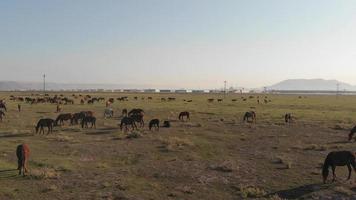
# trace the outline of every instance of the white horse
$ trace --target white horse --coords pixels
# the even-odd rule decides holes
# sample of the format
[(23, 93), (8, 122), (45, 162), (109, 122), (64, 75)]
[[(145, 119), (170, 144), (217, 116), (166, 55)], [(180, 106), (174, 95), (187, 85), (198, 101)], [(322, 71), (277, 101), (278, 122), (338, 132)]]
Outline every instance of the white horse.
[(106, 108), (104, 111), (104, 118), (110, 118), (114, 116), (114, 112), (112, 108)]

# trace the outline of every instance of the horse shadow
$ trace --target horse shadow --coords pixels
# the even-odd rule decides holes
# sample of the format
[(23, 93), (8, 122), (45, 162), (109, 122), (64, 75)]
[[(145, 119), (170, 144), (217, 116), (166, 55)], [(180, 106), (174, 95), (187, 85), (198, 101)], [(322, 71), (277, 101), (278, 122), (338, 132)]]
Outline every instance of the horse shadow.
[(18, 176), (17, 172), (19, 171), (16, 169), (6, 169), (4, 170), (0, 170), (0, 179), (4, 179), (11, 178)]
[(320, 191), (320, 190), (328, 188), (329, 186), (321, 184), (308, 184), (310, 185), (305, 185), (290, 189), (278, 191), (274, 193), (270, 194), (271, 195), (276, 195), (276, 194), (280, 197), (284, 199), (298, 199), (303, 197), (304, 196), (314, 192)]
[(5, 138), (20, 137), (26, 137), (33, 136), (33, 134), (23, 133), (14, 134), (8, 133), (3, 134), (5, 135), (0, 135), (0, 138)]
[(351, 142), (344, 140), (340, 141), (336, 141), (327, 143), (328, 144), (346, 144)]

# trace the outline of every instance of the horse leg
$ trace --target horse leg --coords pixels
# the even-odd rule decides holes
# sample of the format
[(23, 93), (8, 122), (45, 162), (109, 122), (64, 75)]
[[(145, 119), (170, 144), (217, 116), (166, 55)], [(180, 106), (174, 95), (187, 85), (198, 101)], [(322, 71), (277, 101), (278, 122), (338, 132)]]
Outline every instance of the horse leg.
[(332, 181), (333, 183), (336, 179), (335, 169), (336, 169), (335, 165), (333, 165), (332, 168), (333, 177)]
[(352, 171), (351, 166), (350, 164), (347, 164), (348, 169), (349, 173), (347, 180), (350, 180), (351, 176), (351, 169)]

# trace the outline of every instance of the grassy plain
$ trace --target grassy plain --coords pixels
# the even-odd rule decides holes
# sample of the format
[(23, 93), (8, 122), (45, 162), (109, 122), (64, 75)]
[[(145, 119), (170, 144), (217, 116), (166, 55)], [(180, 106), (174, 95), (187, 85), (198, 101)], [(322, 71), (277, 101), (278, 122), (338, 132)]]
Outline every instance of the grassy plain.
[[(63, 113), (90, 110), (94, 111), (97, 118), (97, 129), (83, 129), (78, 126), (65, 125), (61, 127), (55, 127), (54, 133), (49, 135), (35, 135), (34, 130), (35, 123), (42, 117), (54, 118), (59, 114), (55, 112), (56, 106), (51, 104), (22, 104), (22, 112), (17, 112), (17, 102), (9, 101), (9, 95), (28, 97), (32, 93), (18, 92), (2, 92), (0, 99), (6, 99), (8, 110), (4, 121), (0, 123), (0, 199), (232, 199), (255, 198), (275, 199), (284, 198), (292, 199), (329, 198), (356, 198), (356, 189), (354, 180), (346, 182), (346, 167), (337, 167), (338, 182), (331, 184), (321, 185), (320, 167), (327, 153), (334, 150), (355, 150), (356, 143), (347, 142), (348, 131), (356, 123), (356, 96), (321, 96), (313, 95), (300, 97), (296, 95), (247, 95), (230, 94), (221, 102), (208, 103), (207, 98), (223, 98), (217, 94), (156, 94), (90, 93), (96, 97), (115, 97), (128, 96), (129, 101), (121, 102), (115, 100), (113, 106), (115, 117), (110, 119), (104, 119), (105, 102), (89, 105), (80, 105), (77, 98), (74, 105), (63, 105)], [(128, 133), (120, 131), (118, 125), (122, 108), (144, 108), (146, 127), (137, 131), (139, 138), (127, 138)], [(31, 154), (29, 166), (31, 172), (25, 177), (17, 176), (15, 151), (17, 144), (26, 143), (30, 146)], [(171, 120), (172, 128), (161, 128), (159, 132), (148, 130), (147, 126), (149, 119)], [(257, 124), (242, 123), (243, 113), (250, 110), (255, 110), (257, 114)], [(177, 117), (180, 111), (190, 111), (192, 120), (185, 122), (178, 121)], [(295, 122), (288, 125), (283, 122), (283, 115), (289, 111), (297, 118)], [(257, 96), (262, 100), (266, 96), (272, 102), (257, 104)], [(161, 97), (177, 97), (175, 101), (161, 102)], [(62, 93), (71, 98), (72, 93)], [(138, 96), (139, 100), (134, 100), (133, 96)], [(154, 100), (147, 100), (150, 95)], [(242, 97), (248, 99), (243, 102)], [(188, 103), (184, 99), (193, 101)]]

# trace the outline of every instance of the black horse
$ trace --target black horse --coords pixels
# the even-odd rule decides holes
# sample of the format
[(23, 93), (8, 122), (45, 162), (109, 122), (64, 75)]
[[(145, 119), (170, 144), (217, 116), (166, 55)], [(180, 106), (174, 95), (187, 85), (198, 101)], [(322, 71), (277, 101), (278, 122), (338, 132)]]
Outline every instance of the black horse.
[(160, 123), (159, 119), (152, 119), (149, 123), (149, 129), (150, 131), (153, 127), (157, 128), (155, 129), (159, 131), (159, 123)]
[(128, 116), (139, 115), (143, 115), (144, 113), (143, 109), (138, 109), (140, 108), (136, 109), (132, 109), (129, 113), (128, 111)]
[(325, 184), (329, 173), (329, 167), (333, 168), (332, 169), (333, 177), (332, 182), (334, 182), (336, 178), (335, 171), (336, 166), (345, 166), (345, 164), (348, 168), (349, 173), (347, 181), (348, 180), (351, 178), (351, 173), (352, 167), (356, 173), (355, 154), (349, 151), (333, 151), (328, 154), (324, 162), (323, 168), (322, 171), (323, 181)]
[(255, 122), (256, 124), (256, 113), (254, 111), (250, 111), (248, 113), (247, 111), (244, 115), (243, 120), (245, 122)]
[(132, 128), (133, 131), (136, 127), (137, 130), (137, 127), (135, 123), (135, 120), (131, 117), (125, 117), (121, 119), (120, 128), (122, 131), (123, 127), (125, 127), (125, 131), (128, 131), (129, 130), (128, 127), (129, 126), (133, 127)]
[(184, 121), (184, 117), (186, 117), (187, 120), (190, 120), (190, 113), (186, 111), (180, 113), (178, 118), (180, 119), (178, 120)]
[(48, 129), (47, 135), (48, 134), (53, 132), (53, 127), (55, 122), (54, 120), (49, 118), (44, 118), (46, 119), (41, 119), (39, 120), (35, 129), (36, 129), (36, 133), (38, 133), (38, 130), (40, 135), (42, 131), (44, 135), (44, 127), (46, 126)]
[(93, 126), (96, 130), (96, 118), (93, 116), (85, 116), (82, 120), (81, 124), (82, 128), (88, 128), (88, 124), (90, 123), (91, 124), (91, 128), (93, 128)]
[(285, 123), (291, 123), (293, 118), (292, 114), (290, 113), (286, 113), (284, 117), (285, 121)]

